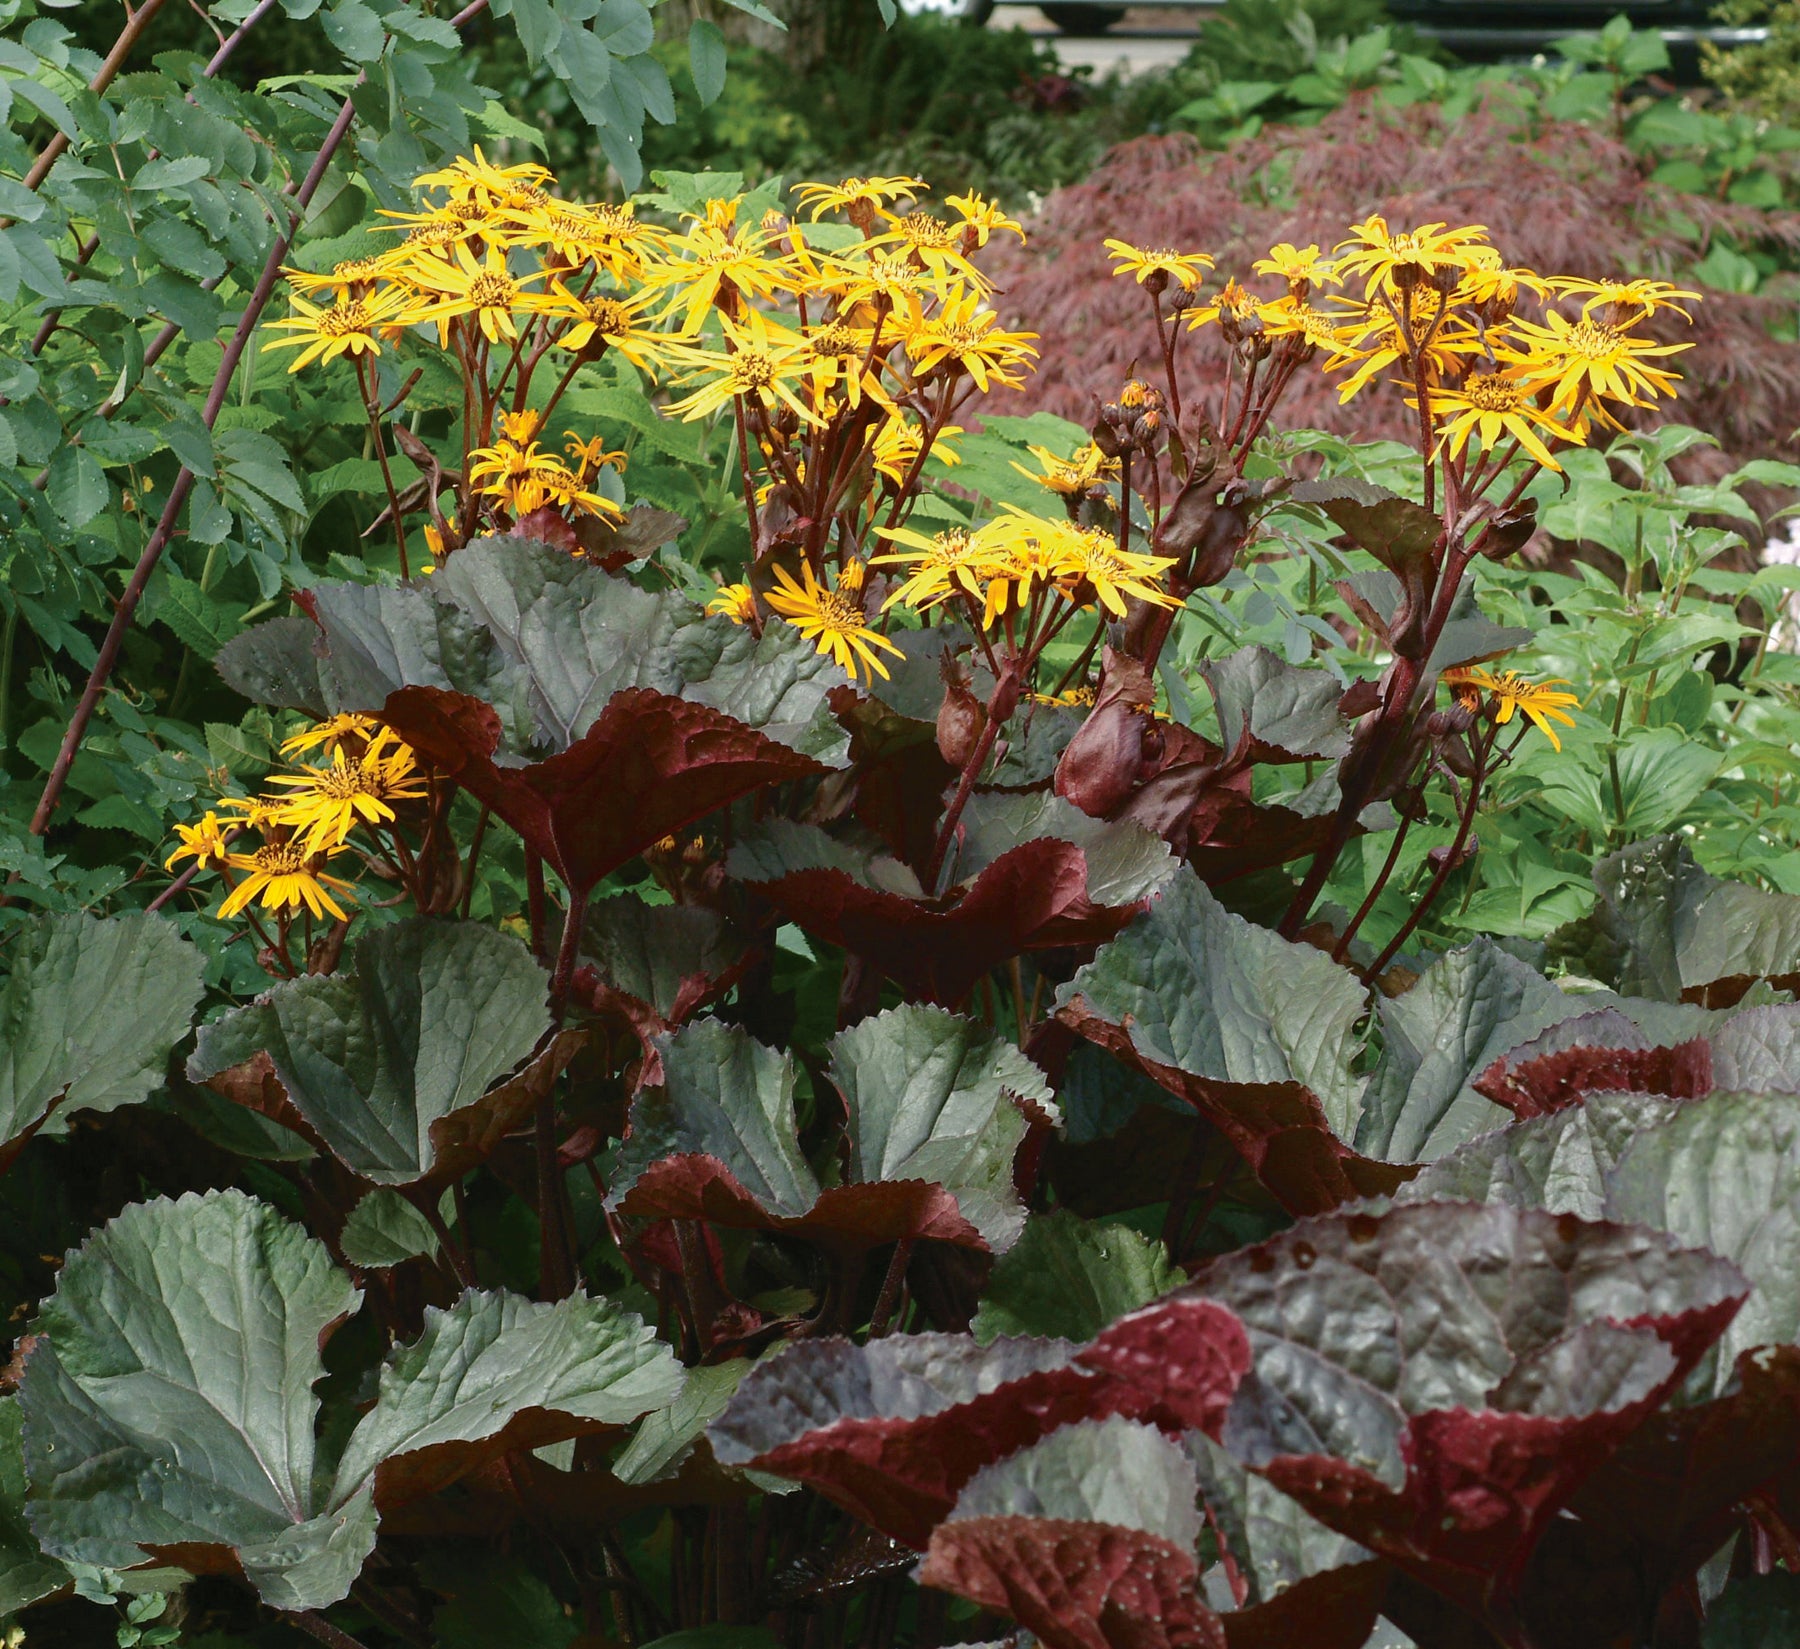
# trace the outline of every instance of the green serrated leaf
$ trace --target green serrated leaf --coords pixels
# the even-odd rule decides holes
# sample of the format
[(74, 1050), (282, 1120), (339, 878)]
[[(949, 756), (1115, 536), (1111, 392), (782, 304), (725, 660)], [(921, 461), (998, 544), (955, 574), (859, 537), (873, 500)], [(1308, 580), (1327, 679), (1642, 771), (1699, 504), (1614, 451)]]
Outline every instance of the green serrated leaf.
[(439, 1243), (429, 1221), (415, 1205), (392, 1189), (377, 1188), (361, 1199), (351, 1211), (340, 1234), (339, 1245), (344, 1259), (355, 1267), (384, 1268), (395, 1266), (415, 1257), (436, 1255)]
[(1185, 1276), (1170, 1260), (1162, 1244), (1123, 1225), (1085, 1221), (1064, 1208), (1029, 1218), (1019, 1242), (997, 1262), (970, 1331), (985, 1346), (1001, 1335), (1053, 1336), (1076, 1341), (1090, 1341), (1112, 1322), (1185, 1282)]
[(210, 595), (198, 583), (172, 571), (166, 576), (162, 599), (156, 610), (157, 619), (175, 633), (182, 642), (203, 659), (212, 660), (223, 645), (242, 631), (241, 617), (247, 609), (243, 604), (222, 601)]
[(111, 497), (111, 490), (99, 460), (82, 446), (65, 446), (51, 459), (46, 484), (46, 495), (64, 524), (72, 529), (84, 526), (106, 507)]
[(378, 930), (358, 941), (350, 971), (280, 982), (262, 1000), (206, 1025), (188, 1065), (188, 1077), (253, 1105), (265, 1103), (266, 1083), (251, 1062), (265, 1054), (292, 1111), (345, 1165), (371, 1183), (393, 1186), (461, 1173), (484, 1158), (575, 1049), (565, 1037), (534, 1059), (533, 1051), (549, 1024), (546, 975), (518, 940), (479, 924), (413, 919)]
[(41, 1339), (27, 1363), (21, 1389), (32, 1496), (27, 1514), (46, 1551), (64, 1559), (124, 1570), (144, 1561), (146, 1544), (229, 1548), (265, 1601), (287, 1608), (321, 1607), (343, 1597), (374, 1543), (376, 1515), (368, 1492), (326, 1513), (314, 1437), (323, 1340), (360, 1298), (317, 1241), (243, 1193), (231, 1190), (131, 1206), (70, 1255), (40, 1316)]
[(15, 1149), (58, 1106), (61, 1117), (80, 1110), (103, 1112), (143, 1101), (161, 1084), (169, 1054), (186, 1033), (201, 992), (202, 955), (164, 917), (136, 914), (107, 919), (79, 915), (41, 918), (11, 938), (11, 971), (0, 991), (0, 1150)]

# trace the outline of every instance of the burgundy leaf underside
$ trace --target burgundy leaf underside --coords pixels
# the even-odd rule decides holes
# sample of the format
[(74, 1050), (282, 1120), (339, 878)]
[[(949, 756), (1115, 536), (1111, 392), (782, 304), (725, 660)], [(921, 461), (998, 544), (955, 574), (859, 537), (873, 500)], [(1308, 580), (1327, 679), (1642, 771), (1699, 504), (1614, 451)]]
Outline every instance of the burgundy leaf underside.
[(1326, 1524), (1386, 1557), (1479, 1616), (1487, 1614), (1494, 1597), (1509, 1595), (1546, 1528), (1577, 1488), (1623, 1445), (1658, 1408), (1739, 1309), (1743, 1297), (1732, 1296), (1692, 1311), (1631, 1325), (1652, 1327), (1674, 1355), (1671, 1370), (1647, 1395), (1618, 1409), (1571, 1417), (1546, 1417), (1492, 1410), (1447, 1409), (1409, 1418), (1400, 1446), (1407, 1473), (1405, 1487), (1396, 1492), (1370, 1472), (1331, 1456), (1280, 1456), (1261, 1468), (1264, 1477)]
[(648, 846), (762, 786), (822, 772), (820, 763), (705, 706), (646, 689), (631, 689), (614, 694), (590, 729), (567, 749), (542, 761), (512, 766), (495, 759), (502, 731), (496, 712), (475, 697), (428, 687), (406, 687), (389, 695), (381, 716), (425, 761), (447, 773), (511, 827), (580, 895)]
[(964, 1403), (918, 1419), (880, 1417), (846, 1419), (782, 1443), (746, 1463), (803, 1482), (884, 1532), (921, 1551), (931, 1543), (933, 1530), (949, 1515), (963, 1486), (981, 1469), (1073, 1422), (1119, 1415), (1177, 1432), (1193, 1427), (1217, 1436), (1236, 1388), (1251, 1363), (1248, 1340), (1234, 1314), (1210, 1302), (1184, 1299), (1133, 1314), (1110, 1327), (1062, 1368), (1032, 1373)]
[(1514, 1063), (1504, 1056), (1473, 1080), (1474, 1089), (1485, 1097), (1510, 1110), (1522, 1120), (1565, 1109), (1592, 1093), (1645, 1093), (1683, 1099), (1703, 1097), (1713, 1090), (1712, 1050), (1704, 1037), (1673, 1046), (1644, 1048), (1576, 1047)]
[(1136, 1049), (1128, 1026), (1116, 1025), (1093, 1013), (1079, 996), (1059, 1011), (1059, 1019), (1186, 1102), (1223, 1134), (1285, 1207), (1295, 1215), (1320, 1214), (1356, 1198), (1389, 1195), (1419, 1171), (1416, 1165), (1387, 1163), (1361, 1156), (1336, 1137), (1315, 1094), (1298, 1082), (1259, 1084), (1219, 1082), (1149, 1060)]
[(1007, 1611), (1051, 1649), (1228, 1649), (1222, 1622), (1197, 1598), (1195, 1557), (1155, 1534), (1106, 1524), (1008, 1516), (962, 1519), (938, 1527), (917, 1578), (924, 1584), (955, 1592), (986, 1607)]
[(1305, 1577), (1261, 1602), (1220, 1616), (1230, 1649), (1333, 1649), (1364, 1649), (1385, 1600), (1392, 1570), (1385, 1560), (1371, 1559)]
[(1117, 934), (1142, 906), (1102, 907), (1088, 901), (1086, 859), (1076, 844), (1043, 837), (1012, 849), (989, 864), (961, 894), (938, 900), (917, 900), (865, 886), (838, 869), (806, 869), (755, 886), (768, 901), (800, 927), (859, 956), (912, 997), (955, 1008), (989, 971), (1024, 951), (1098, 943)]
[(903, 1240), (926, 1238), (985, 1249), (987, 1243), (960, 1211), (954, 1196), (941, 1185), (919, 1180), (856, 1183), (825, 1189), (811, 1209), (799, 1216), (778, 1216), (765, 1210), (719, 1158), (693, 1152), (662, 1158), (649, 1167), (624, 1196), (618, 1210), (628, 1216), (699, 1220), (729, 1228), (787, 1232), (850, 1252)]

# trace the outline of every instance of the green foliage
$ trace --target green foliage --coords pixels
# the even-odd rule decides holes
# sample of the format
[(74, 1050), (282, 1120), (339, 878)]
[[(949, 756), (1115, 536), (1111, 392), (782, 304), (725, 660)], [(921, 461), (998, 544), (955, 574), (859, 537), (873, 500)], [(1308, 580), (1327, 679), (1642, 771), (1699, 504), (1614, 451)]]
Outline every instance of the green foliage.
[[(18, 8), (0, 65), (11, 110), (0, 167), (19, 176), (60, 124), (75, 140), (38, 191), (0, 183), (0, 412), (3, 812), (23, 824), (112, 607), (183, 467), (194, 491), (71, 776), (73, 829), (0, 829), (0, 1292), (15, 1326), (16, 1388), (0, 1396), (0, 1616), (72, 1594), (125, 1649), (270, 1642), (295, 1623), (369, 1644), (883, 1645), (1034, 1633), (1042, 1644), (1368, 1641), (1386, 1610), (1421, 1643), (1787, 1642), (1794, 1604), (1781, 1553), (1800, 1455), (1800, 1303), (1790, 1274), (1800, 1157), (1800, 869), (1793, 788), (1800, 668), (1778, 628), (1796, 579), (1748, 546), (1800, 467), (1699, 468), (1707, 437), (1677, 426), (1626, 435), (1531, 481), (1540, 541), (1480, 559), (1414, 657), (1398, 617), (1449, 527), (1419, 500), (1417, 452), (1297, 431), (1246, 442), (1230, 570), (1194, 586), (1157, 668), (1099, 705), (1062, 695), (1105, 645), (1102, 698), (1127, 676), (1129, 624), (1072, 626), (1008, 683), (1000, 641), (940, 613), (891, 621), (891, 675), (863, 688), (788, 625), (704, 614), (715, 581), (793, 555), (777, 510), (754, 538), (739, 510), (731, 422), (671, 423), (634, 371), (588, 372), (562, 405), (629, 454), (632, 494), (686, 519), (616, 570), (525, 536), (473, 541), (403, 586), (383, 534), (353, 536), (387, 501), (357, 395), (250, 350), (222, 377), (223, 346), (354, 72), (356, 125), (310, 209), (300, 255), (321, 267), (424, 166), (475, 137), (530, 144), (486, 82), (536, 87), (552, 154), (588, 142), (628, 177), (641, 115), (683, 114), (644, 212), (672, 213), (809, 155), (872, 171), (959, 156), (977, 181), (1072, 174), (1102, 138), (1173, 114), (1217, 142), (1368, 90), (1399, 104), (1513, 86), (1529, 107), (1612, 123), (1677, 185), (1773, 205), (1783, 138), (1637, 94), (1650, 46), (1616, 26), (1537, 71), (1452, 71), (1342, 10), (1231, 0), (1204, 63), (1065, 115), (1029, 110), (1049, 68), (1028, 41), (910, 21), (795, 93), (708, 22), (654, 47), (636, 0), (515, 0), (464, 49), (430, 8), (295, 1), (278, 18), (283, 81), (201, 76), (192, 52), (84, 93), (101, 40)], [(378, 714), (410, 741), (433, 786), (383, 846), (431, 896), (266, 946), (167, 890), (165, 829), (273, 768), (297, 715)], [(1559, 749), (1519, 715), (1457, 855), (1463, 772), (1445, 760), (1401, 835), (1396, 785), (1361, 809), (1301, 932), (1273, 931), (1368, 747), (1373, 686), (1416, 663), (1424, 726), (1443, 670), (1498, 659), (1579, 695)], [(1070, 453), (1087, 433), (1046, 415), (991, 418), (930, 473), (911, 520), (931, 531), (1045, 503), (1030, 448)], [(1077, 807), (1064, 781), (1093, 747), (1160, 765), (1130, 810)], [(447, 441), (463, 413), (442, 363), (421, 369), (412, 434)], [(1007, 728), (988, 765), (960, 753), (957, 692)], [(1234, 756), (1201, 831), (1178, 803)], [(46, 304), (68, 321), (32, 350)]]
[(1794, 107), (1796, 93), (1800, 88), (1800, 7), (1787, 0), (1724, 0), (1714, 12), (1720, 22), (1741, 27), (1763, 26), (1767, 37), (1731, 48), (1703, 47), (1702, 58), (1708, 78), (1749, 111), (1777, 118)]

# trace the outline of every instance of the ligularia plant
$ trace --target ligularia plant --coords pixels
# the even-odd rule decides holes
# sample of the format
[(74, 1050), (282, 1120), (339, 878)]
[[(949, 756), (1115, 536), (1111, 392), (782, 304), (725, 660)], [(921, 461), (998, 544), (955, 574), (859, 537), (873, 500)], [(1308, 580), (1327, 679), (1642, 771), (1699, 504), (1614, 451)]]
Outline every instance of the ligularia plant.
[[(45, 919), (23, 931), (5, 988), (6, 1160), (102, 1125), (195, 1142), (177, 1195), (130, 1197), (47, 1278), (3, 1404), (21, 1468), (5, 1481), (14, 1605), (101, 1583), (270, 1610), (334, 1646), (495, 1633), (645, 1645), (711, 1626), (735, 1644), (1361, 1647), (1384, 1619), (1427, 1648), (1721, 1644), (1788, 1579), (1800, 1482), (1800, 1290), (1787, 1255), (1800, 1189), (1800, 898), (1710, 877), (1679, 835), (1600, 845), (1580, 972), (1487, 939), (1433, 953), (1419, 939), (1482, 851), (1475, 824), (1528, 757), (1580, 762), (1581, 695), (1504, 661), (1534, 637), (1483, 612), (1481, 574), (1524, 546), (1550, 477), (1673, 394), (1683, 291), (1655, 279), (1576, 280), (1510, 267), (1479, 226), (1354, 224), (1333, 250), (1283, 245), (1224, 281), (1204, 253), (1107, 243), (1145, 302), (1144, 367), (1080, 429), (999, 411), (1038, 353), (981, 270), (984, 246), (1022, 227), (975, 195), (933, 206), (912, 177), (714, 193), (692, 178), (626, 206), (566, 201), (545, 169), (472, 156), (418, 178), (421, 200), (328, 270), (289, 270), (292, 313), (267, 328), (296, 371), (354, 379), (401, 575), (330, 578), (218, 649), (219, 674), (267, 715), (284, 759), (255, 785), (224, 773), (177, 829), (158, 914)], [(1249, 646), (1183, 650), (1244, 564), (1279, 552), (1277, 511), (1311, 522), (1330, 561), (1351, 672)], [(1316, 370), (1356, 396), (1400, 396), (1416, 433), (1393, 486), (1275, 463), (1281, 395)], [(695, 425), (742, 512), (748, 560), (712, 579), (664, 502), (633, 494), (636, 438)], [(1217, 326), (1227, 369), (1196, 382), (1189, 341)], [(1360, 909), (1328, 895), (1362, 863)]]

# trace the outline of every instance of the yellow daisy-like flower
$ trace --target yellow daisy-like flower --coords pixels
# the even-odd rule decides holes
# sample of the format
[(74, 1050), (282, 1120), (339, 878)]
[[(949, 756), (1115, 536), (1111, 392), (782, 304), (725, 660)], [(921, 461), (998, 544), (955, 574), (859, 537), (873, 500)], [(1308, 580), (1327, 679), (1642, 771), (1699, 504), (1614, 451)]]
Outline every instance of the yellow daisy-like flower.
[(1505, 725), (1521, 712), (1545, 735), (1559, 754), (1562, 747), (1552, 721), (1572, 727), (1575, 720), (1561, 707), (1580, 703), (1579, 695), (1557, 690), (1570, 685), (1565, 678), (1551, 678), (1535, 684), (1514, 670), (1496, 674), (1478, 666), (1444, 671), (1442, 680), (1464, 704), (1478, 703), (1475, 694), (1489, 694), (1496, 724)]
[[(896, 487), (904, 485), (916, 461), (923, 442), (923, 431), (903, 415), (895, 414), (875, 430), (870, 444), (873, 466), (877, 472), (891, 480)], [(931, 449), (932, 456), (949, 466), (962, 462), (949, 443), (951, 438), (964, 433), (960, 425), (944, 425), (938, 432)]]
[(528, 162), (508, 167), (499, 166), (487, 160), (480, 146), (475, 145), (472, 156), (456, 158), (443, 168), (418, 175), (412, 182), (416, 189), (444, 188), (452, 200), (476, 200), (489, 205), (512, 203), (523, 192), (540, 189), (555, 182), (552, 172), (540, 164)]
[(868, 626), (860, 598), (861, 571), (840, 578), (838, 589), (828, 589), (817, 581), (809, 564), (802, 563), (803, 584), (796, 583), (782, 566), (774, 569), (778, 588), (767, 593), (766, 604), (816, 646), (818, 653), (831, 657), (853, 678), (871, 679), (874, 673), (887, 680), (890, 674), (874, 650), (879, 648), (899, 658), (904, 656), (899, 648)]
[(985, 395), (995, 383), (1016, 387), (1023, 382), (1022, 373), (1036, 357), (1035, 333), (1005, 331), (979, 291), (966, 288), (951, 293), (936, 312), (925, 316), (916, 311), (900, 325), (908, 359), (916, 378), (923, 379), (935, 372), (948, 369), (966, 373)]
[(274, 827), (281, 807), (286, 804), (282, 799), (265, 797), (228, 797), (221, 798), (219, 806), (224, 811), (235, 816), (226, 821), (229, 826), (266, 831)]
[[(784, 261), (768, 252), (772, 236), (761, 229), (737, 231), (728, 220), (700, 222), (684, 235), (671, 237), (666, 246), (667, 259), (646, 266), (642, 277), (648, 289), (667, 296), (663, 315), (684, 311), (680, 331), (689, 336), (698, 332), (709, 309), (717, 306), (730, 311), (735, 303), (721, 301), (728, 297), (762, 300), (795, 287), (793, 275)], [(729, 204), (735, 216), (735, 203), (713, 203), (710, 207)]]
[(1326, 283), (1335, 284), (1340, 278), (1331, 260), (1322, 257), (1320, 247), (1315, 243), (1299, 249), (1291, 243), (1281, 243), (1272, 247), (1268, 256), (1252, 263), (1253, 273), (1280, 277), (1288, 283), (1291, 294), (1302, 295), (1313, 286)]
[(722, 586), (719, 591), (708, 603), (705, 610), (708, 614), (728, 617), (734, 624), (743, 625), (753, 616), (755, 608), (753, 593), (748, 583), (738, 583)]
[(283, 754), (294, 755), (322, 746), (329, 750), (335, 749), (349, 739), (365, 745), (374, 735), (380, 724), (374, 716), (360, 713), (339, 713), (299, 731), (284, 739), (281, 748)]
[(297, 831), (300, 846), (309, 853), (323, 853), (342, 846), (358, 823), (379, 824), (395, 818), (392, 801), (418, 799), (424, 796), (412, 750), (383, 728), (359, 757), (350, 757), (341, 743), (333, 752), (329, 766), (303, 766), (298, 774), (276, 776), (270, 783), (286, 788), (289, 794), (275, 805), (274, 821)]
[(681, 381), (711, 380), (668, 409), (688, 422), (706, 416), (739, 398), (752, 399), (771, 411), (784, 404), (808, 424), (819, 423), (818, 415), (795, 394), (793, 385), (811, 377), (814, 363), (808, 341), (796, 333), (772, 325), (760, 311), (747, 310), (741, 323), (728, 317), (721, 322), (728, 345), (725, 351), (686, 349), (683, 359), (696, 368)]
[(536, 474), (548, 475), (564, 467), (555, 455), (542, 452), (535, 441), (520, 441), (504, 436), (491, 446), (471, 449), (469, 479), (473, 483), (487, 483), (478, 489), (498, 497), (502, 485), (518, 483)]
[(1262, 301), (1233, 278), (1228, 280), (1214, 302), (1193, 307), (1185, 311), (1189, 330), (1196, 330), (1209, 324), (1223, 322), (1239, 327), (1244, 327), (1257, 320), (1264, 306)]
[(1653, 338), (1636, 337), (1625, 327), (1607, 324), (1587, 314), (1574, 322), (1552, 310), (1542, 324), (1516, 319), (1511, 343), (1496, 350), (1501, 359), (1521, 366), (1536, 382), (1554, 385), (1553, 408), (1573, 408), (1589, 394), (1643, 407), (1662, 397), (1674, 397), (1679, 376), (1656, 363), (1662, 358), (1694, 347), (1687, 343), (1661, 344)]
[(229, 861), (229, 839), (236, 826), (222, 821), (210, 809), (195, 826), (177, 824), (174, 830), (181, 844), (164, 861), (165, 869), (172, 869), (182, 858), (192, 858), (199, 868), (219, 868)]
[(799, 184), (794, 191), (802, 206), (810, 210), (811, 221), (816, 222), (828, 212), (863, 212), (871, 215), (891, 200), (911, 199), (927, 191), (923, 179), (901, 176), (866, 178), (850, 177), (835, 185), (812, 182)]
[(1611, 308), (1620, 313), (1617, 324), (1634, 325), (1653, 314), (1667, 310), (1691, 321), (1691, 314), (1678, 300), (1700, 301), (1703, 295), (1696, 290), (1678, 288), (1669, 283), (1647, 278), (1624, 281), (1606, 279), (1592, 280), (1576, 277), (1554, 277), (1545, 284), (1562, 295), (1581, 298), (1584, 317), (1598, 309)]
[(1052, 529), (1044, 534), (1044, 551), (1054, 561), (1057, 587), (1069, 600), (1084, 606), (1095, 601), (1118, 619), (1127, 616), (1126, 596), (1173, 609), (1182, 605), (1160, 582), (1175, 559), (1119, 550), (1114, 536), (1101, 529), (1076, 527), (1066, 523), (1044, 523), (1031, 517), (1034, 530)]
[(570, 436), (565, 443), (565, 450), (580, 475), (585, 479), (590, 478), (603, 468), (610, 467), (621, 474), (626, 467), (629, 455), (622, 449), (608, 450), (602, 436), (595, 436), (586, 441)]
[(325, 875), (316, 868), (327, 856), (310, 853), (293, 841), (263, 845), (251, 854), (232, 854), (227, 862), (230, 869), (248, 874), (230, 890), (217, 914), (229, 920), (258, 898), (265, 909), (275, 912), (291, 910), (297, 915), (303, 905), (318, 919), (328, 914), (343, 921), (346, 913), (333, 897), (331, 889), (348, 896), (351, 885), (339, 878)]
[(407, 296), (400, 288), (391, 287), (361, 297), (345, 292), (329, 308), (314, 305), (298, 295), (290, 299), (297, 315), (267, 323), (272, 329), (292, 331), (296, 335), (267, 341), (264, 349), (302, 348), (288, 369), (291, 375), (316, 360), (330, 361), (344, 354), (375, 356), (381, 354), (380, 334), (399, 331)]
[(864, 255), (859, 251), (853, 256), (818, 264), (813, 284), (824, 294), (837, 298), (841, 313), (848, 319), (860, 306), (872, 304), (898, 312), (906, 304), (922, 312), (921, 299), (934, 287), (930, 274), (907, 256)]
[(651, 372), (669, 358), (672, 340), (646, 324), (646, 312), (655, 295), (644, 291), (626, 298), (610, 292), (580, 294), (572, 290), (559, 278), (553, 278), (549, 289), (533, 306), (553, 320), (565, 323), (553, 340), (558, 347), (590, 353), (595, 358), (608, 349), (616, 351), (641, 371)]
[(945, 297), (961, 282), (985, 289), (989, 283), (968, 259), (963, 249), (964, 225), (948, 222), (920, 209), (901, 214), (882, 212), (892, 227), (864, 243), (869, 249), (886, 248), (896, 255), (906, 257), (929, 273), (935, 290)]
[(863, 364), (872, 359), (872, 332), (840, 321), (831, 321), (804, 334), (810, 360), (810, 377), (815, 411), (828, 418), (827, 407), (835, 404), (838, 396), (852, 408), (860, 407), (865, 394), (892, 412), (893, 403), (877, 372)]
[(1014, 470), (1063, 498), (1086, 496), (1104, 487), (1106, 481), (1119, 475), (1119, 461), (1104, 454), (1091, 441), (1076, 450), (1072, 456), (1064, 458), (1041, 446), (1030, 445), (1028, 449), (1041, 467), (1036, 473), (1014, 460), (1011, 465)]
[[(1537, 404), (1535, 398), (1541, 387), (1507, 374), (1473, 372), (1458, 389), (1432, 388), (1429, 392), (1431, 414), (1440, 427), (1440, 445), (1453, 456), (1460, 455), (1472, 438), (1481, 449), (1492, 452), (1506, 437), (1516, 438), (1522, 448), (1541, 464), (1555, 471), (1562, 469), (1545, 442), (1546, 437), (1580, 443), (1583, 433), (1562, 423)], [(1417, 401), (1409, 398), (1408, 404), (1417, 407)]]
[(877, 528), (877, 535), (905, 547), (872, 558), (872, 565), (897, 565), (909, 569), (908, 576), (888, 597), (883, 610), (902, 604), (922, 611), (958, 595), (983, 603), (985, 578), (994, 559), (989, 549), (966, 530), (958, 528), (929, 536), (907, 527)]
[(1384, 303), (1371, 303), (1337, 327), (1333, 356), (1323, 364), (1327, 373), (1353, 366), (1357, 369), (1339, 388), (1340, 401), (1346, 403), (1389, 367), (1402, 367), (1410, 380), (1413, 361), (1421, 350), (1427, 383), (1465, 371), (1468, 360), (1488, 354), (1488, 347), (1480, 332), (1453, 310), (1438, 320), (1435, 307), (1418, 306), (1404, 331)]
[(415, 279), (427, 296), (409, 320), (438, 322), (441, 346), (447, 341), (449, 321), (460, 316), (473, 316), (490, 343), (513, 342), (519, 338), (514, 315), (542, 307), (542, 296), (525, 291), (526, 283), (543, 278), (541, 269), (515, 277), (509, 269), (505, 250), (491, 245), (479, 261), (466, 244), (457, 244), (452, 260), (436, 261), (415, 272)]
[(1214, 259), (1206, 253), (1185, 253), (1169, 249), (1143, 249), (1119, 239), (1107, 239), (1103, 244), (1117, 266), (1110, 272), (1116, 277), (1130, 274), (1141, 285), (1160, 275), (1164, 282), (1191, 289), (1200, 286), (1206, 271), (1214, 268)]
[[(522, 443), (504, 438), (490, 447), (473, 449), (468, 477), (482, 495), (499, 500), (516, 519), (547, 505), (592, 515), (620, 516), (624, 512), (616, 502), (587, 488), (588, 474), (571, 471), (558, 457), (541, 451), (536, 441)], [(585, 444), (576, 443), (581, 452), (588, 450)]]
[(1440, 221), (1407, 231), (1391, 232), (1384, 217), (1376, 214), (1353, 226), (1348, 237), (1336, 247), (1343, 255), (1335, 264), (1341, 280), (1366, 275), (1365, 293), (1372, 296), (1380, 285), (1398, 287), (1434, 277), (1440, 270), (1466, 271), (1477, 259), (1477, 249), (1486, 242), (1486, 228), (1475, 225), (1450, 228)]
[(1022, 225), (1007, 215), (997, 204), (987, 201), (977, 193), (972, 192), (965, 196), (947, 196), (944, 204), (959, 215), (966, 235), (972, 232), (975, 247), (985, 246), (993, 234), (1004, 232), (1014, 233), (1023, 243), (1026, 238)]
[(314, 272), (284, 267), (282, 273), (291, 288), (304, 293), (329, 292), (334, 295), (359, 291), (376, 284), (388, 275), (385, 260), (377, 255), (336, 262), (329, 272)]
[(1303, 295), (1291, 295), (1274, 301), (1258, 305), (1256, 312), (1265, 336), (1274, 339), (1289, 337), (1299, 338), (1309, 347), (1336, 352), (1340, 342), (1337, 318), (1312, 306)]
[(1007, 513), (984, 524), (972, 535), (972, 547), (978, 552), (980, 569), (985, 581), (981, 622), (984, 631), (1011, 610), (1024, 611), (1034, 592), (1056, 583), (1065, 558), (1061, 542), (1069, 524), (1049, 522), (1007, 505)]
[[(432, 275), (451, 259), (456, 248), (471, 246), (473, 239), (469, 226), (457, 220), (434, 218), (411, 228), (401, 243), (379, 259), (383, 272), (391, 279), (416, 288), (424, 277)], [(400, 227), (393, 225), (382, 225), (377, 228)]]

